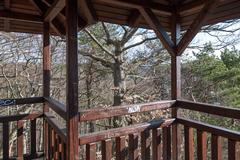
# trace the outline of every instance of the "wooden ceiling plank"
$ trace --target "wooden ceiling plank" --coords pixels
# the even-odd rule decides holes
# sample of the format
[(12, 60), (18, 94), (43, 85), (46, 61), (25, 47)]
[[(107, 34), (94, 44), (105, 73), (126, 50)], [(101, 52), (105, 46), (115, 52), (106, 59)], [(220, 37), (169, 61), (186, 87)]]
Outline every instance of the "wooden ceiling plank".
[(9, 10), (10, 8), (10, 0), (4, 0), (5, 9)]
[(188, 3), (184, 4), (177, 8), (177, 12), (181, 15), (182, 14), (192, 13), (196, 11), (197, 10), (201, 9), (203, 7), (206, 0), (199, 0), (195, 1), (192, 1)]
[(140, 22), (142, 17), (140, 12), (138, 10), (134, 9), (128, 19), (128, 22), (129, 26), (133, 27), (137, 27)]
[(0, 19), (4, 18), (3, 19), (15, 20), (28, 22), (37, 23), (42, 23), (43, 21), (42, 17), (40, 16), (33, 15), (20, 13), (13, 12), (6, 10), (0, 10)]
[[(4, 19), (4, 30), (8, 32), (9, 30), (10, 32), (10, 23), (9, 19)], [(4, 0), (4, 7), (6, 10), (10, 10), (10, 0)]]
[(168, 51), (171, 55), (175, 54), (175, 46), (173, 42), (165, 30), (163, 26), (162, 26), (157, 18), (151, 10), (152, 9), (142, 7), (139, 11), (140, 11), (141, 14), (145, 19), (149, 25), (155, 32), (158, 37), (161, 41), (163, 45)]
[(186, 33), (185, 33), (180, 41), (177, 46), (177, 51), (178, 55), (181, 55), (184, 50), (186, 49), (189, 44), (199, 31), (206, 21), (211, 12), (216, 8), (220, 0), (209, 0), (208, 2), (207, 0), (203, 8), (193, 22), (190, 26)]
[[(128, 8), (141, 9), (142, 5), (142, 2), (138, 0), (130, 0), (132, 1), (126, 0), (97, 0), (100, 2), (106, 3), (108, 4), (120, 6)], [(166, 15), (171, 15), (171, 7), (166, 5), (161, 4), (159, 3), (151, 2), (146, 4), (148, 5), (144, 7), (149, 8), (150, 8), (155, 12), (156, 12)]]
[(61, 11), (65, 6), (65, 0), (55, 0), (53, 4), (52, 4), (50, 8), (48, 8), (47, 12), (46, 12), (44, 17), (44, 21), (51, 22)]

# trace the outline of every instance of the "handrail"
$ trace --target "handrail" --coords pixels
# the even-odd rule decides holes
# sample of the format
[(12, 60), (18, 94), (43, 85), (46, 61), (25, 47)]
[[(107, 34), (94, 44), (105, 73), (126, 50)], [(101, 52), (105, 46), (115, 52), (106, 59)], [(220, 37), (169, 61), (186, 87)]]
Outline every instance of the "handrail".
[(38, 103), (42, 103), (44, 102), (44, 98), (42, 97), (30, 97), (28, 98), (23, 98), (7, 99), (0, 99), (0, 107), (6, 106), (17, 105), (33, 104)]
[(67, 139), (66, 134), (66, 127), (64, 125), (60, 124), (58, 120), (57, 120), (55, 116), (50, 113), (45, 113), (45, 118), (48, 123), (61, 138), (65, 143)]
[(24, 120), (30, 120), (38, 118), (40, 118), (44, 115), (43, 114), (37, 113), (33, 113), (29, 114), (26, 114), (14, 115), (0, 116), (0, 123), (7, 122), (15, 121)]
[(210, 114), (217, 115), (230, 118), (239, 119), (240, 119), (240, 109), (229, 108), (225, 107), (218, 106), (204, 103), (200, 103), (188, 101), (182, 100), (177, 100), (176, 103), (176, 107), (186, 109), (202, 112)]
[(97, 120), (101, 119), (108, 118), (116, 116), (129, 115), (137, 113), (147, 112), (157, 110), (161, 110), (170, 108), (175, 102), (175, 100), (170, 100), (168, 101), (163, 101), (147, 103), (139, 104), (133, 104), (129, 105), (117, 106), (106, 108), (95, 108), (91, 109), (83, 110), (79, 112), (79, 116), (80, 122), (87, 121)]
[(170, 126), (173, 122), (174, 124), (175, 119), (157, 119), (159, 120), (155, 120), (148, 122), (137, 124), (130, 126), (123, 127), (96, 132), (79, 136), (79, 144), (82, 145), (100, 141), (112, 138), (119, 137), (130, 134), (132, 134), (144, 131), (144, 130)]
[(66, 110), (66, 106), (60, 102), (52, 98), (44, 97), (45, 101), (46, 104), (58, 114), (64, 119), (66, 120), (67, 119), (66, 115), (67, 117)]
[(176, 121), (176, 123), (179, 123), (189, 127), (195, 128), (199, 130), (204, 131), (220, 136), (230, 139), (238, 141), (240, 140), (240, 132), (238, 132), (224, 128), (212, 125), (197, 121), (187, 119), (183, 118), (177, 118)]

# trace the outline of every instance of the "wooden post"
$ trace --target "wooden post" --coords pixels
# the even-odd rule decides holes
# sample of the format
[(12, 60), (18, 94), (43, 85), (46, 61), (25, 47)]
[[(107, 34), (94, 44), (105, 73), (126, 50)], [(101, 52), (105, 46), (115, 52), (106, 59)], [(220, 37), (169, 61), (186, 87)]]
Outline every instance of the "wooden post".
[[(49, 97), (50, 95), (50, 63), (51, 59), (50, 50), (50, 41), (49, 26), (49, 22), (44, 22), (43, 25), (43, 97)], [(45, 127), (48, 125), (44, 125), (44, 152), (46, 156), (46, 159), (48, 159), (47, 154), (48, 156), (48, 129)], [(45, 102), (44, 101), (43, 111), (44, 113), (49, 111), (49, 109)], [(46, 124), (46, 122), (43, 123)]]
[[(176, 56), (178, 55), (177, 52), (173, 55), (171, 55), (171, 96), (172, 100), (175, 100), (180, 98), (181, 96), (181, 67), (180, 56)], [(180, 26), (178, 23), (177, 19), (178, 19), (176, 10), (173, 10), (172, 25), (172, 29), (171, 36), (173, 43), (174, 41), (175, 46), (177, 46), (180, 35)], [(178, 128), (177, 124), (173, 124), (172, 129), (172, 154), (173, 160), (177, 160), (178, 158), (178, 143), (179, 139), (178, 132)], [(172, 116), (173, 118), (177, 118), (177, 108), (173, 108), (172, 111)]]
[(67, 125), (67, 141), (66, 145), (67, 149), (67, 160), (75, 160), (79, 159), (78, 152), (78, 142), (79, 144), (78, 135), (78, 81), (78, 48), (77, 41), (78, 43), (77, 36), (78, 13), (77, 10), (77, 0), (66, 0), (66, 31), (67, 47), (66, 66), (67, 70), (66, 89), (66, 97)]

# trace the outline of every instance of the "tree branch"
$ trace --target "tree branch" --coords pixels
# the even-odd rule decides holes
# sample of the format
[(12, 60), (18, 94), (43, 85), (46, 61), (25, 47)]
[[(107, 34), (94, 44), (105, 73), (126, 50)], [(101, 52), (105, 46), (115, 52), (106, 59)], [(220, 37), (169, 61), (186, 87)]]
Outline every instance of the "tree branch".
[(124, 46), (125, 44), (126, 43), (133, 37), (136, 32), (137, 32), (138, 28), (133, 28), (129, 30), (128, 31), (126, 35), (125, 33), (121, 41), (121, 45)]
[(151, 37), (153, 38), (147, 38), (141, 41), (128, 46), (122, 49), (123, 52), (127, 50), (140, 45), (148, 41), (154, 40), (159, 38), (155, 37)]
[(88, 29), (84, 29), (84, 30), (96, 44), (105, 52), (114, 59), (115, 59), (115, 58), (111, 51), (110, 51), (101, 44), (97, 39)]
[(102, 58), (95, 56), (95, 55), (88, 52), (84, 52), (79, 50), (79, 52), (81, 55), (89, 57), (96, 61), (100, 62), (102, 65), (108, 68), (112, 68), (113, 66), (114, 65), (110, 62)]

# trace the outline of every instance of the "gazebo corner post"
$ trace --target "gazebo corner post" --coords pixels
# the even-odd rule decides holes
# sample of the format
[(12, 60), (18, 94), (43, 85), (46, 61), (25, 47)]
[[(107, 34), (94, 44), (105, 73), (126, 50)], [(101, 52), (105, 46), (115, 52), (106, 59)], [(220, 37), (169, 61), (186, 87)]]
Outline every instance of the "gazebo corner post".
[[(51, 61), (50, 44), (50, 36), (49, 29), (50, 31), (50, 26), (49, 22), (44, 22), (43, 25), (43, 62), (43, 97), (50, 97), (50, 75)], [(48, 126), (44, 118), (43, 124), (44, 142), (44, 153), (47, 160), (48, 158)], [(46, 102), (44, 102), (43, 107), (43, 112), (44, 114), (49, 111), (49, 107), (47, 106)], [(30, 153), (33, 154), (35, 153)]]
[(66, 58), (66, 77), (67, 75), (66, 82), (66, 107), (67, 121), (66, 119), (67, 130), (66, 155), (66, 159), (69, 160), (75, 160), (79, 159), (78, 146), (79, 146), (78, 133), (78, 98), (78, 42), (77, 35), (78, 29), (77, 27), (78, 23), (77, 0), (65, 0), (66, 8), (66, 51), (67, 49)]
[[(177, 46), (180, 38), (180, 34), (181, 30), (180, 25), (178, 22), (178, 15), (176, 11), (176, 9), (173, 10), (172, 19), (172, 25), (171, 36), (173, 43), (174, 41), (175, 49), (174, 47), (175, 53), (173, 54), (171, 54), (171, 98), (172, 100), (176, 100), (181, 98), (181, 58), (179, 54), (177, 52)], [(180, 148), (178, 146), (180, 140), (179, 137), (179, 131), (178, 126), (177, 124), (173, 124), (172, 127), (172, 156), (173, 160), (177, 160), (179, 155), (179, 150)], [(172, 116), (173, 118), (177, 118), (178, 116), (178, 110), (177, 106), (174, 106), (172, 109)]]

